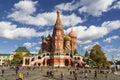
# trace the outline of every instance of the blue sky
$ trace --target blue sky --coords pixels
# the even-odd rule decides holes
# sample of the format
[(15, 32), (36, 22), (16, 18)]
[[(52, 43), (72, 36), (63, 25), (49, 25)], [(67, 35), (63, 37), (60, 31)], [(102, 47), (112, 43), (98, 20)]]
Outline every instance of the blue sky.
[(48, 34), (52, 34), (52, 31), (55, 23), (56, 17), (56, 10), (60, 10), (61, 11), (61, 15), (62, 23), (64, 27), (65, 31), (65, 34), (69, 33), (72, 27), (73, 29), (77, 35), (78, 50), (81, 55), (84, 55), (85, 51), (91, 49), (93, 45), (97, 44), (101, 44), (100, 45), (102, 49), (105, 53), (108, 58), (111, 59), (112, 54), (116, 57), (120, 57), (120, 1), (118, 0), (0, 0), (0, 53), (12, 53), (16, 48), (20, 46), (24, 46), (28, 48), (31, 52), (36, 52), (40, 49), (41, 43), (41, 37), (43, 36), (47, 36)]

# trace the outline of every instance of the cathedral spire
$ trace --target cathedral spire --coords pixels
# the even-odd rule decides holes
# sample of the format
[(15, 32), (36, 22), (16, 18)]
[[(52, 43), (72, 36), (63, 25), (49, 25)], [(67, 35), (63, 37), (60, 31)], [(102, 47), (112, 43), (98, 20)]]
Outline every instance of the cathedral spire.
[(55, 30), (63, 30), (63, 28), (60, 17), (60, 10), (57, 10), (56, 14), (57, 12), (57, 17), (56, 21), (55, 26), (54, 25)]
[(57, 10), (57, 17), (60, 17), (60, 10)]
[(61, 25), (60, 14), (60, 10), (56, 10), (58, 11), (56, 12), (57, 14), (57, 18), (55, 26), (56, 25)]
[(58, 11), (55, 13), (57, 13), (57, 17), (56, 22), (54, 26), (53, 35), (54, 37), (56, 35), (56, 31), (60, 31), (63, 36), (64, 36), (64, 31), (62, 23), (60, 17), (60, 10), (56, 10)]

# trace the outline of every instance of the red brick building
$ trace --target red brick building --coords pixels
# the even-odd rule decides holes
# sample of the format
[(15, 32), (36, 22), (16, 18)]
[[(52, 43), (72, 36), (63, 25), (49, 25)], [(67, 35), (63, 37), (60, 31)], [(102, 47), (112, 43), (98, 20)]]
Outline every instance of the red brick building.
[(76, 33), (72, 30), (68, 33), (70, 34), (65, 35), (64, 33), (64, 29), (60, 18), (60, 12), (59, 9), (57, 12), (57, 16), (56, 23), (55, 23), (52, 36), (48, 35), (47, 37), (43, 37), (42, 40), (41, 48), (42, 54), (41, 54), (34, 56), (30, 56), (32, 57), (28, 56), (24, 57), (23, 62), (23, 66), (28, 66), (26, 65), (30, 66), (34, 65), (35, 66), (58, 66), (62, 67), (67, 66), (82, 66), (83, 61), (81, 60), (83, 59), (82, 56), (80, 56), (77, 52), (76, 54), (77, 48), (77, 43), (76, 41), (77, 37)]

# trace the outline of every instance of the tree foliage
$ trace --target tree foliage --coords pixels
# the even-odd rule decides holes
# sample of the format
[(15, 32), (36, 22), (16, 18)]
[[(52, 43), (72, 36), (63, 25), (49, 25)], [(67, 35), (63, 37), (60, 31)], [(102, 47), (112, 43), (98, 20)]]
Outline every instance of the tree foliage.
[(77, 54), (78, 54), (78, 50), (76, 49), (75, 48), (74, 55)]
[(23, 56), (30, 56), (31, 54), (32, 53), (28, 52)]
[(20, 64), (20, 63), (23, 59), (23, 54), (21, 52), (17, 52), (14, 56), (12, 62), (12, 64)]
[(86, 50), (85, 57), (89, 58), (90, 57), (90, 53), (87, 51)]
[(92, 64), (99, 67), (102, 66), (108, 66), (109, 64), (109, 63), (106, 57), (105, 56), (104, 52), (102, 51), (100, 45), (97, 44), (94, 46), (93, 47), (91, 50), (90, 54), (90, 58), (91, 58), (93, 63), (95, 64)]
[(38, 54), (42, 54), (42, 49), (40, 49), (38, 53)]

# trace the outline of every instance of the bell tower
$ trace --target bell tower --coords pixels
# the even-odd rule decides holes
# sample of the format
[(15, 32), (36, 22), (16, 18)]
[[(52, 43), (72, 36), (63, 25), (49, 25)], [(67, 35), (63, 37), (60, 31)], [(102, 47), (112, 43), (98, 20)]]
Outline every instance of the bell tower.
[(61, 22), (60, 16), (60, 12), (61, 11), (57, 10), (57, 16), (56, 23), (55, 23), (52, 37), (52, 52), (57, 53), (63, 53), (64, 49), (63, 51), (64, 41), (64, 31), (63, 26)]

